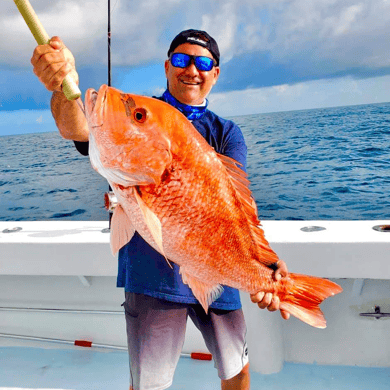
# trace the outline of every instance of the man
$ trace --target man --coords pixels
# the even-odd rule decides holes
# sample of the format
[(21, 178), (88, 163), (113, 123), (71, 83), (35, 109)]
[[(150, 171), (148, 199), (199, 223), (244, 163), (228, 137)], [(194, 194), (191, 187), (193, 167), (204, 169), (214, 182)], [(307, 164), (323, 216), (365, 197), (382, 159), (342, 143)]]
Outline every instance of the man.
[[(223, 390), (249, 389), (249, 367), (245, 337), (246, 330), (238, 291), (225, 285), (223, 294), (212, 304), (207, 315), (196, 300), (188, 286), (183, 283), (177, 265), (173, 264), (174, 270), (167, 267), (165, 259), (152, 248), (136, 233), (130, 242), (120, 250), (117, 286), (125, 288), (125, 306), (130, 361), (131, 389), (165, 389), (170, 386), (184, 340), (186, 322), (189, 315), (202, 334), (207, 346), (214, 358)], [(176, 36), (170, 46), (165, 66), (168, 88), (160, 98), (183, 112), (207, 141), (218, 152), (234, 158), (246, 168), (246, 145), (240, 129), (232, 121), (226, 121), (207, 109), (207, 96), (217, 81), (220, 73), (219, 63), (220, 55), (217, 43), (207, 32), (187, 29)], [(31, 61), (34, 67), (34, 72), (49, 91), (54, 91), (51, 103), (52, 112), (62, 137), (75, 141), (76, 148), (83, 154), (87, 154), (88, 128), (84, 115), (76, 102), (68, 102), (61, 91), (62, 80), (68, 73), (78, 82), (73, 56), (57, 36), (47, 45), (38, 46), (35, 50)], [(279, 298), (271, 294), (260, 292), (250, 297), (259, 307), (274, 311), (279, 309)], [(287, 275), (287, 267), (283, 261), (279, 261), (275, 275), (276, 280)], [(289, 314), (281, 310), (282, 317), (288, 320)]]

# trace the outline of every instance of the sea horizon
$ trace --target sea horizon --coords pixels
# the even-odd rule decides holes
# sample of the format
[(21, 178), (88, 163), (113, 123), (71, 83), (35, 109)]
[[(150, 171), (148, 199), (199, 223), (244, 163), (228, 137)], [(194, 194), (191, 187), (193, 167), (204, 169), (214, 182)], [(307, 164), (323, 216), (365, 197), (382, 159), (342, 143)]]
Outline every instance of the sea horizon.
[[(50, 109), (26, 109), (4, 110), (0, 110), (0, 117), (1, 119), (3, 113), (10, 117), (12, 113), (18, 118), (9, 118), (5, 124), (0, 120), (0, 137), (14, 136), (28, 134), (35, 134), (42, 133), (57, 132), (58, 130), (52, 117)], [(315, 107), (286, 110), (274, 110), (247, 114), (237, 115), (221, 116), (227, 119), (231, 119), (241, 117), (256, 115), (265, 115), (279, 113), (288, 113), (335, 108), (341, 108), (365, 106), (390, 103), (390, 101), (385, 101), (381, 102), (365, 103), (360, 104), (338, 105), (332, 105), (321, 107)], [(1, 130), (2, 126), (11, 124), (13, 119), (20, 126), (20, 113), (24, 113), (30, 116), (29, 120), (23, 119), (22, 121), (35, 127), (35, 131), (25, 131), (18, 133), (6, 134), (2, 134)], [(55, 130), (47, 130), (48, 126), (53, 126)], [(208, 108), (213, 111), (212, 104)], [(44, 130), (41, 128), (45, 126)]]
[[(390, 103), (369, 104), (255, 114), (231, 117), (242, 129), (248, 148), (248, 158), (247, 169), (253, 195), (256, 201), (261, 220), (359, 220), (390, 219), (390, 201), (387, 195), (390, 191), (390, 140), (388, 136), (390, 123)], [(93, 170), (87, 157), (79, 155), (71, 141), (62, 139), (57, 131), (0, 136), (0, 220), (107, 220), (107, 213), (103, 205), (103, 195), (108, 186), (106, 180)]]

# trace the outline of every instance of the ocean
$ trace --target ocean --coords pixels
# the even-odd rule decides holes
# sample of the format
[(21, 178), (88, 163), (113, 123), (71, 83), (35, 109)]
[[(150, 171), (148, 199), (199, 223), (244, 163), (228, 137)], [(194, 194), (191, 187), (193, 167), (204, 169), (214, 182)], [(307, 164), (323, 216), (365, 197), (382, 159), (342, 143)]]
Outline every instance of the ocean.
[[(252, 115), (231, 118), (242, 128), (248, 147), (248, 173), (261, 220), (361, 220), (390, 219), (390, 103), (375, 104)], [(67, 220), (107, 220), (108, 216), (104, 208), (103, 195), (108, 189), (107, 182), (91, 168), (88, 157), (80, 156), (71, 142), (62, 139), (54, 128), (52, 132), (0, 137), (0, 221)]]

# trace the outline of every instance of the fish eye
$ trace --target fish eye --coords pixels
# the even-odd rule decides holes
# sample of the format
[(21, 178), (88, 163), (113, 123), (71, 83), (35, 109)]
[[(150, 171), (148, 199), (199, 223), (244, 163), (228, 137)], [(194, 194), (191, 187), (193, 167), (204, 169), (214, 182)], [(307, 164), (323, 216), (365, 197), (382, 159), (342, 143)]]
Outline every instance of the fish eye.
[(137, 122), (142, 123), (146, 121), (147, 117), (147, 111), (143, 108), (138, 108), (134, 110), (134, 118)]

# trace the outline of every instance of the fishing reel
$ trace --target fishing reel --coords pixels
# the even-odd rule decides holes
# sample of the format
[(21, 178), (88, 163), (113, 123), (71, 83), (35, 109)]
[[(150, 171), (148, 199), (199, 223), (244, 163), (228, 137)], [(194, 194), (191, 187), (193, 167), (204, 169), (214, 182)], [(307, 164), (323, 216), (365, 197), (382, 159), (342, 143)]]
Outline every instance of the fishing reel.
[(104, 204), (106, 209), (111, 213), (114, 211), (118, 204), (118, 200), (116, 196), (113, 191), (111, 191), (104, 194)]

